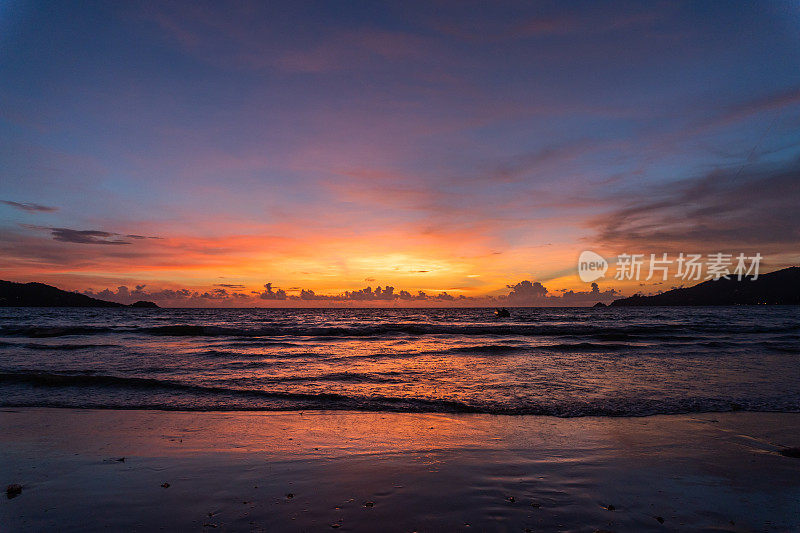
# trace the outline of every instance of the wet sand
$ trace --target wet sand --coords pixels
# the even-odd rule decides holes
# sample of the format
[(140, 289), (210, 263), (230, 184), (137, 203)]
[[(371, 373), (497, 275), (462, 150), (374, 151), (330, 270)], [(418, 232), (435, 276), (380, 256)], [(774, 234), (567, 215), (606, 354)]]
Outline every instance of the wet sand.
[(0, 410), (0, 484), (21, 484), (22, 493), (0, 503), (0, 531), (188, 530), (205, 531), (614, 531), (800, 531), (800, 459), (780, 455), (781, 446), (800, 446), (800, 414), (740, 413), (657, 416), (641, 418), (560, 418), (533, 416), (516, 416), (331, 412), (177, 412), (27, 408)]

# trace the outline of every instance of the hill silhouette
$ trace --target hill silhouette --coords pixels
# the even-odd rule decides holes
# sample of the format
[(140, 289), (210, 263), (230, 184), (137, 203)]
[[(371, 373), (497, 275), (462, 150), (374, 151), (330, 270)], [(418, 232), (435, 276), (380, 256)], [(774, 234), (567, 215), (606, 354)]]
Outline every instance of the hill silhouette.
[(670, 290), (660, 294), (651, 296), (637, 295), (617, 300), (610, 304), (615, 307), (634, 306), (713, 306), (736, 305), (800, 305), (800, 267), (796, 266), (761, 275), (755, 280), (748, 276), (739, 280), (734, 277), (728, 279), (710, 280), (691, 287)]
[(41, 283), (19, 283), (0, 280), (0, 307), (112, 307), (117, 308), (126, 307), (159, 307), (153, 302), (138, 302), (131, 306), (127, 306), (123, 304), (93, 298), (79, 293), (62, 290), (52, 286)]

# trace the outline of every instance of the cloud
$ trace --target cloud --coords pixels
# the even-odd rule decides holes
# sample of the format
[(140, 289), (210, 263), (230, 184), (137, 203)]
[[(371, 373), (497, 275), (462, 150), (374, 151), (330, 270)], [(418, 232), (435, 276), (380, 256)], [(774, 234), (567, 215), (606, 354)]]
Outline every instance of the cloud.
[(242, 305), (238, 302), (250, 300), (249, 296), (241, 293), (230, 292), (224, 288), (218, 288), (202, 292), (186, 289), (167, 289), (152, 291), (145, 290), (145, 285), (138, 285), (132, 290), (123, 284), (115, 290), (105, 289), (98, 291), (90, 289), (81, 292), (92, 297), (126, 304), (130, 304), (140, 300), (153, 301), (163, 306), (188, 307), (216, 307)]
[(161, 239), (161, 237), (149, 236), (145, 236), (134, 234), (127, 234), (123, 237), (139, 240), (150, 239)]
[(423, 301), (427, 299), (427, 294), (423, 291), (419, 291), (415, 296), (409, 292), (405, 290), (401, 290), (398, 294), (398, 299), (405, 301), (409, 301), (418, 300)]
[(539, 282), (533, 282), (526, 280), (513, 285), (507, 285), (508, 288), (512, 289), (510, 293), (505, 297), (510, 301), (533, 301), (542, 299), (547, 297), (548, 290)]
[(139, 300), (149, 300), (168, 307), (230, 307), (241, 306), (254, 307), (265, 305), (264, 301), (280, 302), (277, 306), (299, 307), (311, 305), (343, 305), (384, 306), (388, 305), (435, 306), (466, 306), (489, 307), (502, 305), (513, 306), (538, 306), (547, 307), (592, 305), (598, 301), (609, 302), (622, 296), (620, 292), (614, 289), (600, 290), (596, 283), (592, 283), (590, 291), (564, 291), (561, 295), (551, 293), (541, 283), (525, 280), (507, 287), (512, 290), (507, 294), (498, 296), (477, 296), (453, 295), (444, 290), (433, 294), (420, 290), (413, 292), (405, 290), (396, 291), (392, 286), (367, 287), (335, 294), (319, 294), (311, 289), (301, 289), (299, 295), (289, 295), (282, 289), (275, 289), (270, 282), (264, 285), (265, 291), (248, 294), (227, 290), (245, 286), (230, 284), (217, 284), (225, 286), (206, 291), (187, 289), (168, 289), (149, 291), (144, 284), (136, 285), (133, 290), (124, 285), (120, 286), (115, 290), (105, 289), (98, 291), (90, 289), (81, 292), (92, 297), (129, 304)]
[(49, 231), (54, 241), (71, 243), (84, 244), (117, 245), (128, 245), (133, 244), (129, 241), (117, 237), (122, 237), (136, 239), (158, 239), (158, 237), (149, 237), (137, 235), (127, 235), (99, 230), (78, 230), (69, 228), (40, 226), (25, 224), (21, 224), (20, 226), (28, 229)]
[(530, 182), (534, 178), (541, 180), (557, 172), (563, 172), (563, 166), (590, 153), (613, 148), (612, 143), (581, 139), (554, 146), (547, 146), (536, 151), (500, 159), (474, 179), (481, 180), (490, 180), (494, 182), (512, 183), (522, 181)]
[(623, 296), (622, 293), (613, 288), (602, 291), (599, 288), (598, 284), (593, 282), (589, 291), (578, 291), (568, 290), (563, 292), (560, 297), (562, 305), (579, 306), (591, 305), (598, 302), (608, 303)]
[(589, 5), (567, 11), (550, 9), (547, 3), (508, 3), (499, 11), (486, 4), (484, 8), (472, 4), (470, 9), (463, 9), (460, 3), (451, 3), (449, 13), (446, 3), (433, 3), (435, 11), (427, 12), (421, 10), (428, 25), (446, 35), (470, 42), (492, 42), (553, 39), (559, 42), (567, 38), (577, 41), (598, 40), (608, 34), (626, 32), (637, 35), (655, 36), (654, 29), (658, 23), (668, 20), (675, 10), (669, 3), (659, 3), (617, 5), (612, 9), (598, 5), (596, 9)]
[[(297, 299), (311, 301), (352, 302), (409, 302), (413, 301), (420, 302), (455, 301), (457, 298), (445, 292), (434, 295), (430, 295), (421, 290), (414, 294), (404, 290), (396, 293), (394, 287), (390, 286), (382, 287), (378, 286), (373, 290), (370, 286), (359, 290), (348, 291), (335, 295), (316, 294), (313, 290), (307, 289), (301, 290), (300, 297), (290, 297), (290, 299)], [(479, 299), (461, 296), (457, 299), (479, 301)]]
[(84, 244), (126, 245), (131, 244), (130, 242), (114, 238), (119, 234), (96, 230), (78, 230), (66, 228), (49, 228), (55, 241)]
[(267, 282), (264, 286), (266, 290), (259, 294), (259, 298), (263, 300), (286, 300), (287, 296), (286, 292), (280, 288), (273, 292), (272, 283)]
[(659, 185), (646, 188), (628, 199), (627, 205), (595, 218), (590, 222), (599, 229), (595, 240), (608, 245), (639, 250), (648, 248), (653, 252), (676, 251), (714, 251), (732, 247), (741, 252), (750, 250), (759, 252), (784, 251), (800, 241), (800, 212), (797, 208), (800, 203), (800, 159), (783, 166), (765, 166), (749, 169), (740, 168), (718, 169), (696, 178), (687, 179), (668, 185)]
[(31, 212), (54, 212), (59, 209), (56, 207), (52, 207), (34, 203), (24, 203), (12, 201), (4, 200), (0, 200), (0, 202), (24, 211)]
[[(154, 5), (145, 15), (186, 51), (215, 65), (251, 69), (271, 68), (289, 72), (317, 74), (348, 69), (357, 69), (370, 62), (380, 64), (385, 61), (418, 60), (429, 57), (435, 48), (424, 35), (363, 26), (340, 29), (313, 18), (303, 17), (302, 24), (287, 24), (286, 16), (300, 15), (291, 8), (285, 9), (256, 3), (221, 9), (212, 4), (206, 5), (192, 2), (181, 5)], [(255, 20), (269, 21), (271, 31), (265, 31), (262, 23), (253, 24)]]
[[(389, 61), (405, 60), (425, 58), (431, 52), (430, 43), (420, 36), (405, 33), (366, 29), (331, 36), (327, 41), (306, 49), (289, 50), (279, 54), (271, 61), (271, 65), (288, 71), (311, 73), (318, 73), (359, 67), (372, 60)], [(251, 61), (250, 65), (257, 66), (263, 59), (262, 55), (258, 61)]]
[(800, 104), (800, 87), (794, 87), (777, 92), (774, 92), (754, 99), (732, 105), (726, 108), (713, 120), (707, 126), (712, 127), (721, 126), (756, 115), (777, 111)]
[(209, 292), (205, 292), (199, 295), (199, 298), (217, 300), (215, 299), (223, 300), (227, 299), (231, 296), (225, 288), (216, 288)]
[(386, 286), (383, 290), (379, 285), (373, 293), (370, 286), (359, 291), (345, 292), (344, 298), (350, 300), (394, 300), (397, 296), (394, 292), (394, 287)]
[(245, 288), (245, 285), (237, 284), (231, 284), (221, 283), (219, 284), (215, 284), (215, 286), (220, 287), (231, 289), (241, 289)]

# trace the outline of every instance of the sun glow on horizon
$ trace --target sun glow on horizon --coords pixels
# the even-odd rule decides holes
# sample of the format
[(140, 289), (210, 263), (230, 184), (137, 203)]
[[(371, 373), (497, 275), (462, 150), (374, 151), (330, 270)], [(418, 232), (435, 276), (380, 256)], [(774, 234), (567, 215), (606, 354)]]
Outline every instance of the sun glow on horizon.
[[(521, 282), (540, 283), (552, 294), (588, 292), (574, 270), (580, 251), (593, 250), (609, 257), (622, 253), (702, 252), (762, 253), (768, 270), (800, 262), (797, 250), (800, 94), (796, 73), (800, 58), (800, 38), (777, 6), (643, 6), (632, 4), (574, 10), (558, 5), (480, 10), (418, 4), (402, 14), (382, 4), (365, 14), (354, 6), (303, 16), (284, 5), (253, 5), (251, 10), (134, 4), (123, 8), (114, 4), (0, 9), (0, 23), (14, 27), (3, 36), (0, 171), (0, 279), (45, 282), (76, 291), (119, 290), (199, 294), (203, 305), (279, 305), (282, 293), (336, 306), (348, 292), (384, 305), (388, 286), (412, 303), (421, 290), (443, 305), (504, 295)], [(653, 292), (667, 286), (605, 278), (600, 291)], [(263, 295), (266, 283), (283, 292)], [(753, 28), (744, 39), (738, 27)]]

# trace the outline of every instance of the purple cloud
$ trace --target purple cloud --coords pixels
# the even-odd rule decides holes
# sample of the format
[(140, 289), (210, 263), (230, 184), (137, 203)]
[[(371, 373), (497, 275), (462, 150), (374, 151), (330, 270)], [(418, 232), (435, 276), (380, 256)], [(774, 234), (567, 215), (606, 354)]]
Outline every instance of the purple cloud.
[(54, 212), (59, 209), (56, 207), (52, 207), (34, 203), (25, 203), (6, 200), (0, 200), (0, 202), (24, 211), (31, 212)]

